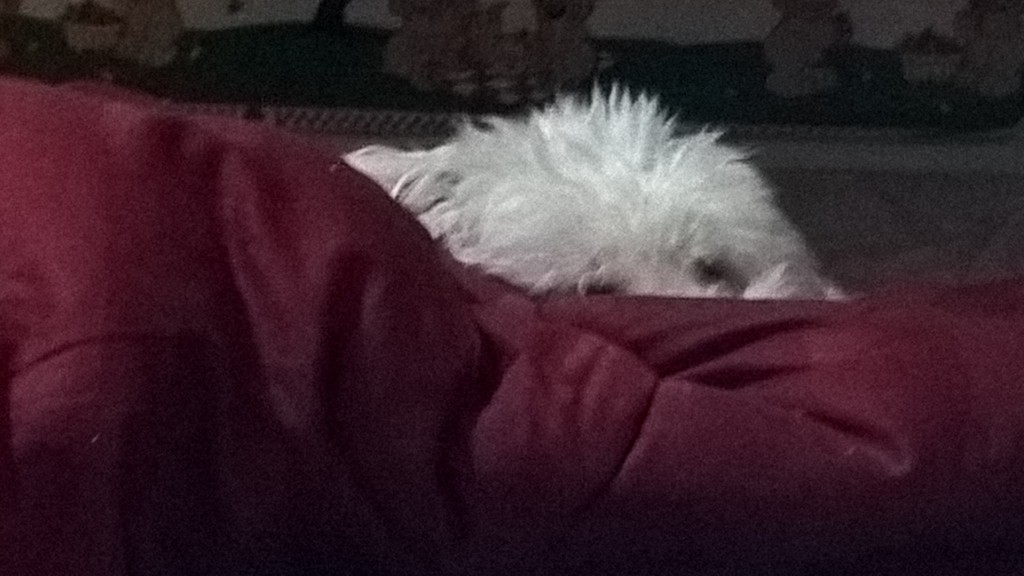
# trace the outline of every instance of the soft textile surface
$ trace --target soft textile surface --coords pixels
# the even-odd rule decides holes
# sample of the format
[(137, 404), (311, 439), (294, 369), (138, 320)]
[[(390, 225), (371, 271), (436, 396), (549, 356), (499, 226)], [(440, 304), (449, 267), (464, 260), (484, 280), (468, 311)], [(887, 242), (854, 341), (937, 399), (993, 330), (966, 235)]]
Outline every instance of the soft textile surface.
[(0, 569), (5, 574), (110, 576), (144, 574), (593, 574), (810, 573), (861, 574), (1012, 573), (1024, 551), (1024, 281), (953, 289), (907, 289), (844, 304), (593, 298), (538, 302), (442, 259), (419, 227), (369, 182), (301, 140), (244, 124), (163, 117), (135, 106), (31, 85), (1, 84), (0, 94), (0, 351), (4, 367), (0, 448)]

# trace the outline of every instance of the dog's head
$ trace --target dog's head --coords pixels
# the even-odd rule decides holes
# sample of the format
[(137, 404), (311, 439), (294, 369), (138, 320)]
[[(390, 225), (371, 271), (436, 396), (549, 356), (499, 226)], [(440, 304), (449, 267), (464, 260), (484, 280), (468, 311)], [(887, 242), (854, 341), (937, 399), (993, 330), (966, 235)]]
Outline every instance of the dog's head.
[(458, 259), (539, 293), (565, 292), (766, 298), (825, 298), (837, 296), (799, 234), (776, 207), (772, 190), (745, 153), (720, 143), (720, 134), (704, 131), (683, 136), (655, 99), (614, 89), (607, 95), (596, 92), (588, 102), (566, 98), (524, 120), (493, 119), (484, 127), (468, 126), (449, 143), (429, 151), (407, 152), (378, 148), (350, 155), (347, 161), (391, 190)]

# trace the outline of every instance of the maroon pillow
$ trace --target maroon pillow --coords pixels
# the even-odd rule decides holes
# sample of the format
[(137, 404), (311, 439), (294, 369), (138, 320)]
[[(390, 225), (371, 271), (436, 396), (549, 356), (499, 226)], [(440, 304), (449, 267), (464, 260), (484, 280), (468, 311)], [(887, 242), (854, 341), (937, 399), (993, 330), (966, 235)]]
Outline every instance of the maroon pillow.
[(492, 574), (810, 571), (829, 573), (996, 573), (1020, 560), (1024, 525), (1024, 282), (954, 289), (906, 289), (848, 304), (596, 297), (538, 301), (441, 257), (421, 228), (368, 181), (301, 139), (238, 122), (165, 116), (152, 108), (28, 84), (2, 83), (0, 98), (0, 338), (5, 406), (0, 445), (0, 567), (13, 574), (248, 574), (315, 573)]
[(32, 574), (229, 573), (240, 565), (290, 562), (292, 557), (344, 561), (374, 548), (353, 543), (381, 535), (390, 505), (425, 519), (444, 506), (431, 470), (438, 459), (437, 437), (473, 381), (480, 343), (470, 315), (423, 230), (369, 182), (302, 140), (241, 123), (174, 118), (134, 105), (29, 84), (1, 83), (0, 93), (0, 192), (0, 339), (6, 419), (0, 442), (1, 567), (17, 566)]
[(495, 286), (473, 282), (482, 302), (477, 317), (508, 360), (500, 386), (476, 424), (478, 464), (483, 454), (490, 465), (476, 471), (478, 523), (530, 554), (549, 545), (544, 574), (729, 573), (1016, 574), (1024, 564), (1024, 385), (1024, 283), (1015, 281), (967, 288), (905, 288), (851, 303), (596, 298), (559, 300), (536, 305), (497, 296)]

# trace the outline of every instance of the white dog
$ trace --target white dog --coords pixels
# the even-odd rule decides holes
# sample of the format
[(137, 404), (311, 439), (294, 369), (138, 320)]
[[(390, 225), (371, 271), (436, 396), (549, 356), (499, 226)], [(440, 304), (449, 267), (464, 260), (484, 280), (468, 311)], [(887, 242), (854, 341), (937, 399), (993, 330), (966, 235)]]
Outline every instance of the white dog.
[(564, 97), (522, 119), (491, 118), (479, 126), (468, 122), (453, 139), (433, 149), (409, 151), (380, 146), (367, 147), (347, 155), (345, 161), (374, 180), (417, 217), (435, 238), (441, 240), (458, 260), (538, 294), (559, 292), (644, 294), (665, 296), (821, 299), (839, 297), (839, 292), (819, 272), (819, 265), (799, 234), (775, 206), (772, 189), (748, 160), (748, 154), (719, 143), (720, 134), (707, 131), (683, 135), (656, 99), (614, 87), (607, 95), (596, 89), (589, 100)]

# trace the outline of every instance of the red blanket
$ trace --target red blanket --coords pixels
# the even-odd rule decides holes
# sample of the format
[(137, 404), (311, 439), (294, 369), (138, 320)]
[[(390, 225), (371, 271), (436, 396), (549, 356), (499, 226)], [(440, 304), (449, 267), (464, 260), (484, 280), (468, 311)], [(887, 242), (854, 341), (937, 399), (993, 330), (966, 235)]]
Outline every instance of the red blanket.
[(0, 572), (7, 574), (107, 576), (154, 574), (511, 574), (888, 573), (996, 573), (1019, 566), (1024, 536), (1024, 281), (957, 289), (905, 289), (847, 304), (707, 301), (601, 297), (537, 301), (443, 259), (417, 224), (369, 182), (299, 138), (242, 123), (169, 117), (143, 106), (32, 85), (0, 83), (0, 418)]

